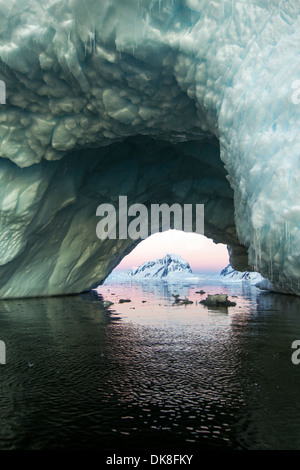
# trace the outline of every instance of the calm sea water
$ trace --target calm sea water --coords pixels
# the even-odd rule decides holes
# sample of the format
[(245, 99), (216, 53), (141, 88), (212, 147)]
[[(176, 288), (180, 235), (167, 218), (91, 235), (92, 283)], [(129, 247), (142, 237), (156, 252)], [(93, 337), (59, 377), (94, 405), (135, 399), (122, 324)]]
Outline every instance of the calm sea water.
[[(6, 301), (0, 301), (0, 339), (6, 342), (7, 363), (0, 366), (0, 449), (80, 449), (114, 451), (140, 451), (188, 452), (216, 449), (300, 449), (300, 367), (292, 363), (292, 342), (300, 337), (300, 298), (262, 292), (247, 283), (221, 285), (212, 281), (204, 280), (194, 285), (142, 284), (106, 284), (94, 295)], [(208, 294), (226, 292), (238, 305), (224, 310), (207, 308), (198, 302)], [(174, 305), (172, 294), (189, 297), (193, 304), (182, 306)], [(102, 308), (101, 299), (115, 302), (110, 308)], [(119, 299), (131, 299), (126, 303), (119, 303)], [(201, 289), (206, 290), (204, 295), (196, 293)]]

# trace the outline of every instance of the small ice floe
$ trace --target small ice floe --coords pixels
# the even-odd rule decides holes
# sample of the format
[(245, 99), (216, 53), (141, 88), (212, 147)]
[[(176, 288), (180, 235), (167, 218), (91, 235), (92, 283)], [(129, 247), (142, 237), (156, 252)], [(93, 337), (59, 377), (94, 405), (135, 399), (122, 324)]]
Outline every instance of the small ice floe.
[(213, 295), (208, 295), (206, 299), (200, 301), (200, 303), (206, 306), (210, 306), (217, 307), (215, 306), (225, 307), (232, 306), (236, 306), (236, 303), (229, 300), (228, 299), (228, 295), (226, 294), (211, 294)]
[(174, 299), (174, 304), (181, 305), (193, 304), (193, 301), (190, 301), (190, 300), (186, 298), (182, 299), (179, 298), (179, 295), (175, 294), (177, 295), (172, 294), (172, 296), (173, 296), (175, 300)]
[(102, 301), (101, 303), (104, 308), (106, 308), (114, 304), (112, 303), (114, 302), (106, 301)]

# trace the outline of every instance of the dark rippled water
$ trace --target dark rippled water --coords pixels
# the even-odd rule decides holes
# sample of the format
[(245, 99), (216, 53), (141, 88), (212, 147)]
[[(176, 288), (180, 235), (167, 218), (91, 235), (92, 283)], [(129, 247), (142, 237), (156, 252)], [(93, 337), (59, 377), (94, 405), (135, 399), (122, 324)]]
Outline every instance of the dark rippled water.
[[(293, 340), (300, 339), (300, 298), (264, 293), (246, 283), (221, 286), (204, 280), (201, 285), (180, 286), (163, 284), (141, 285), (106, 284), (99, 291), (104, 299), (115, 302), (109, 309), (103, 308), (97, 295), (9, 301), (0, 301), (0, 339), (6, 342), (7, 363), (0, 366), (0, 449), (90, 449), (110, 451), (137, 450), (175, 452), (181, 450), (194, 452), (207, 449), (300, 449), (300, 365), (294, 365), (291, 360)], [(202, 288), (208, 293), (226, 292), (238, 304), (225, 310), (212, 310), (198, 303), (207, 296), (195, 293)], [(194, 303), (186, 306), (173, 305), (173, 294), (190, 297)], [(130, 298), (131, 302), (118, 304), (120, 298)]]

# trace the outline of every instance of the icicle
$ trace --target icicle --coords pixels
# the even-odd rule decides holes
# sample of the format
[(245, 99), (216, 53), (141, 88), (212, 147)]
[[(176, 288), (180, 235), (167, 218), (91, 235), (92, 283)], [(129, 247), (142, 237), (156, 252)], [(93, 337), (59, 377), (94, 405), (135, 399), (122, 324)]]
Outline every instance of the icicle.
[(270, 279), (273, 283), (273, 267), (272, 250), (272, 245), (271, 241), (269, 247), (270, 263)]

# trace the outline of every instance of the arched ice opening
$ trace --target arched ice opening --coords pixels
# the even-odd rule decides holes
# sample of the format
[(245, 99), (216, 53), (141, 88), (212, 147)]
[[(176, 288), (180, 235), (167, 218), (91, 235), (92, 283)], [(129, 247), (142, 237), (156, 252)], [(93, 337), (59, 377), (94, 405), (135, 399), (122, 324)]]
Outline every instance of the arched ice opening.
[[(8, 248), (3, 257), (7, 262), (0, 267), (1, 288), (0, 293), (2, 297), (15, 297), (79, 293), (103, 282), (124, 256), (130, 252), (140, 241), (129, 238), (100, 240), (97, 236), (96, 229), (99, 219), (96, 215), (97, 207), (103, 203), (110, 203), (118, 209), (119, 195), (127, 195), (128, 205), (138, 203), (149, 207), (153, 204), (204, 204), (204, 234), (217, 243), (221, 242), (231, 247), (231, 262), (237, 268), (243, 270), (247, 269), (247, 253), (245, 248), (239, 244), (235, 230), (233, 200), (233, 192), (226, 177), (224, 166), (220, 159), (218, 142), (215, 138), (173, 143), (142, 136), (137, 136), (103, 148), (73, 152), (58, 161), (52, 162), (42, 161), (38, 166), (20, 169), (9, 161), (2, 162), (6, 175), (20, 188), (19, 210), (20, 214), (20, 230), (13, 233), (11, 227)], [(13, 204), (14, 200), (8, 200), (6, 205)]]

